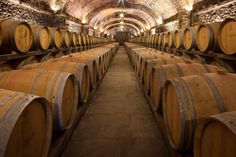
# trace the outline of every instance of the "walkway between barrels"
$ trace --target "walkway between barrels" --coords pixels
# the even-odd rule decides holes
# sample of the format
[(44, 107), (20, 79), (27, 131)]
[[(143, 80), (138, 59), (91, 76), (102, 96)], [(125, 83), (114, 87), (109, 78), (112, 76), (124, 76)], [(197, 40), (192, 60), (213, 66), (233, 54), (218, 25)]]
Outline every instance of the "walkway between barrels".
[(170, 155), (159, 130), (156, 124), (148, 104), (140, 88), (127, 54), (124, 47), (121, 46), (118, 51), (111, 64), (108, 71), (101, 84), (88, 109), (76, 128), (62, 156), (65, 157), (169, 157)]

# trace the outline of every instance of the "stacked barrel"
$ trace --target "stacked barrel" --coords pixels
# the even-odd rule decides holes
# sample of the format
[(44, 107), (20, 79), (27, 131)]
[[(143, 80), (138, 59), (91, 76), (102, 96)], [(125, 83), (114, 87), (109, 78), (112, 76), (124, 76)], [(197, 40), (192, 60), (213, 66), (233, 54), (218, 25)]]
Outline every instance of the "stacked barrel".
[(226, 21), (220, 22), (211, 23), (203, 24), (178, 30), (159, 33), (154, 35), (140, 36), (132, 39), (129, 41), (149, 46), (150, 47), (163, 47), (180, 49), (191, 50), (198, 50), (203, 53), (206, 53), (210, 51), (213, 51), (217, 53), (224, 53), (228, 55), (232, 55), (236, 53), (236, 47), (234, 43), (235, 40), (236, 21), (235, 19), (227, 19)]
[[(165, 135), (169, 144), (172, 148), (181, 152), (193, 152), (195, 157), (216, 156), (222, 156), (233, 157), (235, 154), (236, 142), (236, 132), (235, 128), (236, 120), (236, 104), (234, 100), (236, 83), (236, 74), (227, 72), (213, 65), (197, 63), (193, 60), (186, 59), (182, 57), (159, 51), (155, 49), (149, 48), (133, 43), (126, 43), (126, 48), (136, 74), (139, 79), (150, 105), (155, 113), (161, 115), (163, 118), (164, 128)], [(167, 35), (167, 41), (169, 40), (168, 33)], [(190, 42), (186, 42), (189, 47)], [(188, 33), (192, 31), (190, 28)]]
[(20, 53), (28, 53), (29, 51), (42, 50), (46, 51), (46, 50), (54, 48), (56, 49), (83, 46), (88, 46), (98, 44), (107, 43), (112, 41), (111, 39), (101, 38), (89, 36), (85, 34), (80, 34), (75, 32), (71, 32), (67, 30), (53, 27), (42, 26), (38, 25), (31, 25), (26, 22), (9, 19), (4, 19), (0, 21), (0, 34), (1, 32), (0, 39), (1, 37), (0, 44), (0, 49), (2, 54), (10, 53), (13, 51)]
[(70, 129), (75, 125), (80, 108), (85, 105), (91, 97), (91, 93), (95, 90), (105, 74), (109, 64), (115, 53), (118, 46), (117, 43), (108, 44), (109, 40), (97, 38), (94, 40), (91, 36), (82, 35), (62, 29), (39, 26), (35, 25), (30, 25), (25, 22), (9, 20), (2, 20), (0, 23), (0, 43), (0, 49), (2, 54), (8, 54), (15, 50), (17, 55), (28, 53), (29, 51), (40, 50), (46, 51), (52, 48), (56, 49), (90, 45), (95, 44), (101, 44), (107, 42), (105, 45), (92, 49), (81, 52), (77, 52), (64, 56), (56, 58), (47, 58), (44, 62), (38, 63), (33, 55), (22, 65), (20, 69), (15, 70), (11, 70), (5, 62), (1, 62), (0, 83), (0, 135), (1, 141), (0, 156), (4, 157), (19, 156), (25, 156), (29, 157), (38, 156), (48, 156), (48, 154), (53, 134), (63, 133)]

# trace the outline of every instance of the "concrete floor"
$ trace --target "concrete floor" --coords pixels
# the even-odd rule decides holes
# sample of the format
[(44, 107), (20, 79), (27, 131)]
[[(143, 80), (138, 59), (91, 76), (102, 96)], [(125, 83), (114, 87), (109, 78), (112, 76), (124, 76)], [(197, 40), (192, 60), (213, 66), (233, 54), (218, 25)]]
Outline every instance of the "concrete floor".
[(62, 156), (65, 157), (168, 157), (170, 156), (159, 130), (155, 122), (149, 107), (140, 89), (124, 47), (120, 47), (107, 73), (89, 107), (87, 111), (78, 125), (73, 134), (69, 143)]

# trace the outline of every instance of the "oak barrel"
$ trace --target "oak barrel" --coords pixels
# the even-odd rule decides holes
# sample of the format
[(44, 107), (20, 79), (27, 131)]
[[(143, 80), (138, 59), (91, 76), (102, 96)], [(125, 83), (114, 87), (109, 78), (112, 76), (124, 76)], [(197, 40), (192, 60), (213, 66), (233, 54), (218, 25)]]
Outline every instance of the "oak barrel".
[(174, 46), (174, 33), (170, 31), (167, 33), (167, 45), (170, 49), (171, 48)]
[(206, 74), (183, 77), (166, 81), (164, 88), (163, 95), (163, 116), (164, 124), (169, 143), (175, 149), (184, 151), (188, 150), (192, 150), (193, 140), (196, 128), (200, 122), (204, 121), (204, 120), (211, 115), (220, 113), (228, 111), (232, 111), (236, 110), (235, 99), (236, 92), (234, 88), (231, 88), (236, 86), (236, 74), (227, 73), (223, 72), (219, 72), (215, 73), (210, 73)]
[(54, 48), (58, 49), (62, 47), (62, 33), (60, 29), (59, 28), (55, 28), (51, 27), (48, 29), (50, 30), (51, 38), (51, 46)]
[(32, 47), (33, 41), (33, 34), (30, 26), (28, 23), (20, 21), (16, 21), (8, 19), (6, 19), (0, 21), (0, 26), (2, 31), (1, 36), (1, 45), (0, 47), (1, 53), (11, 53), (11, 51), (16, 51), (22, 53), (27, 53), (30, 49)]
[(31, 49), (32, 50), (38, 50), (36, 49), (46, 50), (50, 47), (51, 43), (51, 37), (49, 29), (46, 27), (41, 26), (37, 25), (31, 25), (31, 27), (33, 34), (33, 43)]
[(76, 32), (71, 32), (71, 34), (72, 46), (75, 47), (78, 45), (78, 36)]
[(209, 118), (199, 125), (199, 127), (197, 128), (194, 140), (194, 157), (234, 157), (236, 153), (236, 122), (236, 111), (231, 111), (233, 112), (227, 112), (210, 116)]
[(185, 29), (183, 33), (183, 45), (186, 50), (190, 50), (196, 48), (197, 44), (196, 43), (196, 33), (197, 27), (189, 27)]
[(76, 111), (78, 102), (78, 85), (74, 75), (67, 73), (60, 72), (54, 71), (48, 71), (41, 69), (21, 69), (19, 70), (13, 70), (8, 72), (4, 72), (0, 73), (0, 88), (5, 89), (28, 93), (41, 96), (46, 98), (50, 102), (53, 115), (53, 121), (54, 131), (58, 131), (65, 130), (71, 127), (74, 121)]
[(174, 33), (174, 47), (178, 49), (183, 47), (183, 30), (176, 30)]
[(88, 66), (82, 63), (76, 63), (64, 61), (57, 60), (55, 59), (56, 60), (51, 60), (46, 62), (40, 63), (30, 64), (23, 67), (21, 68), (28, 69), (36, 69), (36, 68), (40, 69), (51, 70), (55, 71), (66, 72), (74, 74), (78, 82), (79, 88), (78, 95), (79, 93), (79, 101), (82, 105), (82, 103), (86, 103), (88, 101), (90, 88), (90, 77), (88, 69)]
[(154, 67), (152, 72), (154, 73), (150, 79), (152, 79), (151, 88), (151, 96), (153, 104), (154, 109), (160, 111), (158, 112), (162, 112), (162, 109), (161, 98), (164, 85), (167, 80), (181, 77), (193, 75), (197, 75), (205, 73), (217, 72), (219, 70), (216, 66), (204, 64), (195, 63), (187, 62), (185, 63), (180, 63), (170, 64), (159, 66)]
[(80, 47), (83, 46), (83, 43), (81, 34), (78, 34), (78, 44)]
[(43, 157), (47, 157), (50, 145), (52, 132), (52, 117), (51, 113), (50, 106), (47, 100), (41, 97), (36, 96), (18, 92), (0, 89), (0, 103), (1, 101), (0, 110), (0, 146), (0, 157), (14, 157), (19, 156), (36, 157), (34, 156)]
[(71, 33), (70, 32), (66, 30), (62, 30), (62, 43), (64, 47), (69, 48), (71, 46), (72, 40)]
[(236, 53), (236, 43), (235, 45), (236, 37), (236, 19), (228, 19), (223, 22), (222, 22), (220, 27), (219, 30), (218, 42), (221, 49), (225, 54), (231, 55)]
[(90, 58), (86, 57), (81, 57), (69, 55), (70, 56), (64, 56), (60, 58), (58, 58), (58, 60), (70, 62), (79, 63), (83, 63), (87, 65), (89, 70), (90, 78), (90, 86), (91, 88), (95, 88), (97, 83), (98, 77), (99, 79), (98, 73), (98, 69), (95, 59)]
[(87, 46), (88, 44), (87, 45), (86, 35), (82, 34), (81, 34), (83, 46)]
[(221, 23), (217, 22), (215, 23), (207, 24), (203, 24), (198, 27), (196, 34), (196, 41), (198, 49), (202, 52), (210, 51), (210, 50), (214, 51), (219, 50), (218, 37), (218, 35), (220, 24)]
[(150, 92), (151, 88), (150, 88), (152, 80), (153, 75), (154, 73), (152, 71), (155, 66), (158, 66), (167, 64), (171, 64), (185, 62), (186, 60), (184, 58), (173, 56), (168, 55), (164, 53), (166, 55), (159, 56), (158, 58), (145, 61), (144, 65), (143, 76), (143, 81), (145, 89), (145, 90), (148, 94), (152, 94)]

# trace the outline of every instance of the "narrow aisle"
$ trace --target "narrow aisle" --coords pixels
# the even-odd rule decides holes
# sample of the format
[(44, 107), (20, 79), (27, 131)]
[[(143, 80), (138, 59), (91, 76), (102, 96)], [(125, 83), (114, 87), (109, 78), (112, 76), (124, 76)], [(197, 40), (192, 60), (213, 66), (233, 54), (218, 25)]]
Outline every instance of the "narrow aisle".
[(73, 134), (69, 143), (62, 156), (65, 157), (168, 157), (169, 154), (159, 130), (157, 127), (149, 107), (140, 89), (128, 57), (125, 51), (124, 47), (120, 47), (109, 69), (87, 111), (79, 123)]

